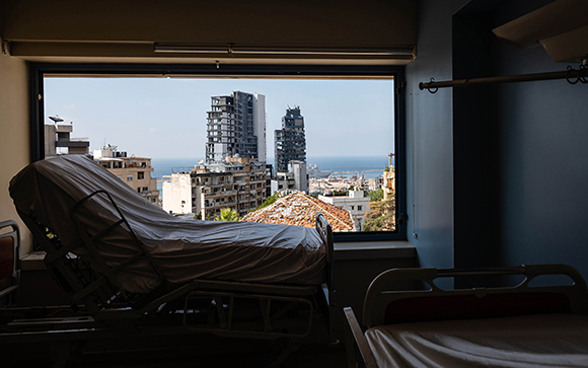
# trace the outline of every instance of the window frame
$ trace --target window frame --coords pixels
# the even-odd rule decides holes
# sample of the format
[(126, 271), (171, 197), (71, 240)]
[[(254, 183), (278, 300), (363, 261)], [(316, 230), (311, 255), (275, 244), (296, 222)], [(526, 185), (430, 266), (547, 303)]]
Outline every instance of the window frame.
[(252, 65), (246, 64), (224, 65), (220, 68), (213, 64), (155, 64), (115, 63), (29, 63), (30, 135), (30, 162), (44, 159), (44, 80), (45, 76), (60, 77), (164, 77), (240, 78), (315, 79), (371, 79), (394, 78), (394, 117), (395, 127), (394, 136), (396, 181), (396, 215), (397, 223), (395, 232), (334, 232), (334, 242), (363, 242), (401, 240), (406, 240), (406, 201), (406, 182), (405, 83), (404, 66), (370, 65)]

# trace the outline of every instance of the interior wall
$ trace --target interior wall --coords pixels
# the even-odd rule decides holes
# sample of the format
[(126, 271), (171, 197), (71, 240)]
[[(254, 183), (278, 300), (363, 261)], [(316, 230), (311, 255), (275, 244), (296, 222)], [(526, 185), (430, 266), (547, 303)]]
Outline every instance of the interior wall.
[[(586, 121), (588, 114), (588, 86), (581, 83), (572, 86), (564, 80), (555, 80), (499, 85), (496, 95), (497, 122), (500, 128), (499, 146), (500, 166), (500, 194), (501, 262), (506, 265), (514, 265), (538, 263), (567, 263), (577, 268), (588, 278), (588, 247), (586, 243), (586, 227), (588, 216), (588, 147), (586, 143), (588, 132)], [(498, 73), (503, 75), (557, 71), (565, 71), (567, 64), (553, 62), (542, 47), (519, 50), (497, 42), (494, 58)], [(545, 1), (520, 0), (514, 4), (508, 3), (497, 12), (495, 22), (499, 25), (551, 2)]]
[(417, 59), (406, 66), (407, 89), (406, 93), (407, 129), (407, 166), (408, 240), (416, 246), (421, 267), (453, 268), (453, 243), (454, 239), (453, 218), (453, 179), (452, 94), (450, 89), (440, 90), (435, 94), (419, 90), (418, 83), (429, 81), (432, 76), (437, 80), (452, 79), (452, 42), (451, 15), (467, 1), (447, 1), (423, 0), (418, 2), (417, 37)]
[(11, 220), (18, 220), (21, 232), (21, 256), (31, 251), (31, 239), (30, 234), (17, 215), (8, 192), (9, 181), (20, 169), (29, 163), (29, 121), (28, 70), (26, 62), (6, 56), (0, 52), (0, 157), (2, 161), (0, 168), (0, 207), (0, 221)]

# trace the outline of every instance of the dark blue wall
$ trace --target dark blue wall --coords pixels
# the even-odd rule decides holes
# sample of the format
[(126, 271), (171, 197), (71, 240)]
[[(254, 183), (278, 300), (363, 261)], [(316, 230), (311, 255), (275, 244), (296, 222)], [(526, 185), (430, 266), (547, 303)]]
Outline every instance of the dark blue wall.
[(408, 238), (417, 248), (421, 267), (465, 267), (559, 262), (573, 265), (588, 277), (588, 242), (584, 241), (588, 223), (588, 130), (588, 85), (570, 85), (564, 80), (493, 85), (485, 87), (442, 89), (434, 95), (418, 90), (418, 83), (429, 79), (444, 80), (565, 70), (567, 64), (556, 64), (541, 47), (519, 50), (500, 42), (491, 32), (493, 28), (552, 2), (548, 0), (519, 0), (419, 1), (418, 58), (406, 67), (407, 91), (408, 200)]
[[(538, 263), (567, 263), (577, 268), (588, 278), (588, 143), (588, 85), (570, 85), (564, 80), (556, 80), (502, 85), (497, 88), (495, 102), (499, 132), (499, 187), (501, 262), (505, 264)], [(497, 72), (504, 75), (565, 70), (567, 64), (553, 62), (542, 47), (519, 50), (500, 44), (494, 55)], [(496, 22), (501, 24), (541, 5), (539, 1), (521, 1), (501, 8), (496, 15)]]
[(417, 247), (420, 265), (426, 267), (453, 268), (453, 159), (452, 136), (452, 90), (441, 90), (434, 95), (418, 89), (419, 82), (427, 81), (432, 77), (441, 80), (452, 78), (451, 27), (451, 16), (465, 1), (447, 1), (425, 0), (419, 2), (417, 40), (417, 59), (406, 66), (407, 87), (406, 94), (407, 170), (408, 206), (408, 240)]

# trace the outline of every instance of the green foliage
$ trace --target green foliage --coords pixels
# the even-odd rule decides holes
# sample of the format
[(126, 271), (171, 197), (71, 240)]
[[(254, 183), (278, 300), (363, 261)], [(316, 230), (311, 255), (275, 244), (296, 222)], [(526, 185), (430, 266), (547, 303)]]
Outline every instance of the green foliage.
[(227, 208), (223, 208), (225, 209), (221, 209), (220, 216), (219, 215), (215, 215), (214, 220), (217, 221), (237, 221), (239, 220), (239, 216), (237, 212), (235, 210)]
[(370, 199), (371, 202), (381, 201), (383, 199), (384, 193), (384, 191), (381, 187), (380, 189), (373, 191), (371, 191), (368, 195)]
[(385, 167), (384, 172), (390, 172), (390, 166), (386, 166), (386, 169)]
[(198, 220), (202, 219), (202, 214), (203, 213), (199, 212), (193, 217), (193, 219), (197, 219)]
[(376, 202), (370, 202), (370, 209), (365, 213), (366, 219), (365, 225), (362, 231), (390, 231), (395, 230), (395, 201), (393, 197), (387, 200)]
[(266, 199), (260, 206), (253, 210), (248, 211), (248, 213), (254, 212), (270, 205), (276, 202), (277, 199), (280, 198), (279, 192), (275, 192), (272, 196), (267, 197)]

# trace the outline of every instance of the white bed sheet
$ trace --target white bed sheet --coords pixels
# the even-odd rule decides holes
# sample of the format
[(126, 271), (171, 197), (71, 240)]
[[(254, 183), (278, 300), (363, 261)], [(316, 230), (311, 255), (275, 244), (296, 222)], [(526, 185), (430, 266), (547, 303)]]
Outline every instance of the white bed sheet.
[(568, 314), (544, 314), (513, 317), (470, 320), (409, 323), (379, 326), (368, 329), (365, 335), (379, 367), (517, 367), (588, 367), (588, 316)]
[[(198, 278), (204, 278), (248, 282), (320, 285), (325, 279), (326, 246), (315, 229), (292, 226), (254, 223), (206, 221), (176, 218), (144, 199), (122, 181), (87, 157), (76, 155), (67, 155), (35, 162), (26, 167), (11, 180), (10, 193), (15, 205), (20, 211), (33, 216), (56, 233), (65, 245), (80, 241), (70, 216), (74, 204), (94, 191), (104, 190), (110, 193), (140, 240), (145, 246), (168, 281), (179, 284)], [(116, 266), (135, 253), (136, 246), (130, 241), (128, 230), (120, 226), (97, 244), (100, 253), (109, 265)], [(122, 286), (130, 292), (148, 292), (158, 285), (158, 278), (145, 259), (125, 268), (118, 278)], [(81, 221), (92, 235), (120, 218), (104, 196), (97, 196), (82, 211)], [(74, 253), (84, 255), (84, 250), (79, 248)]]

